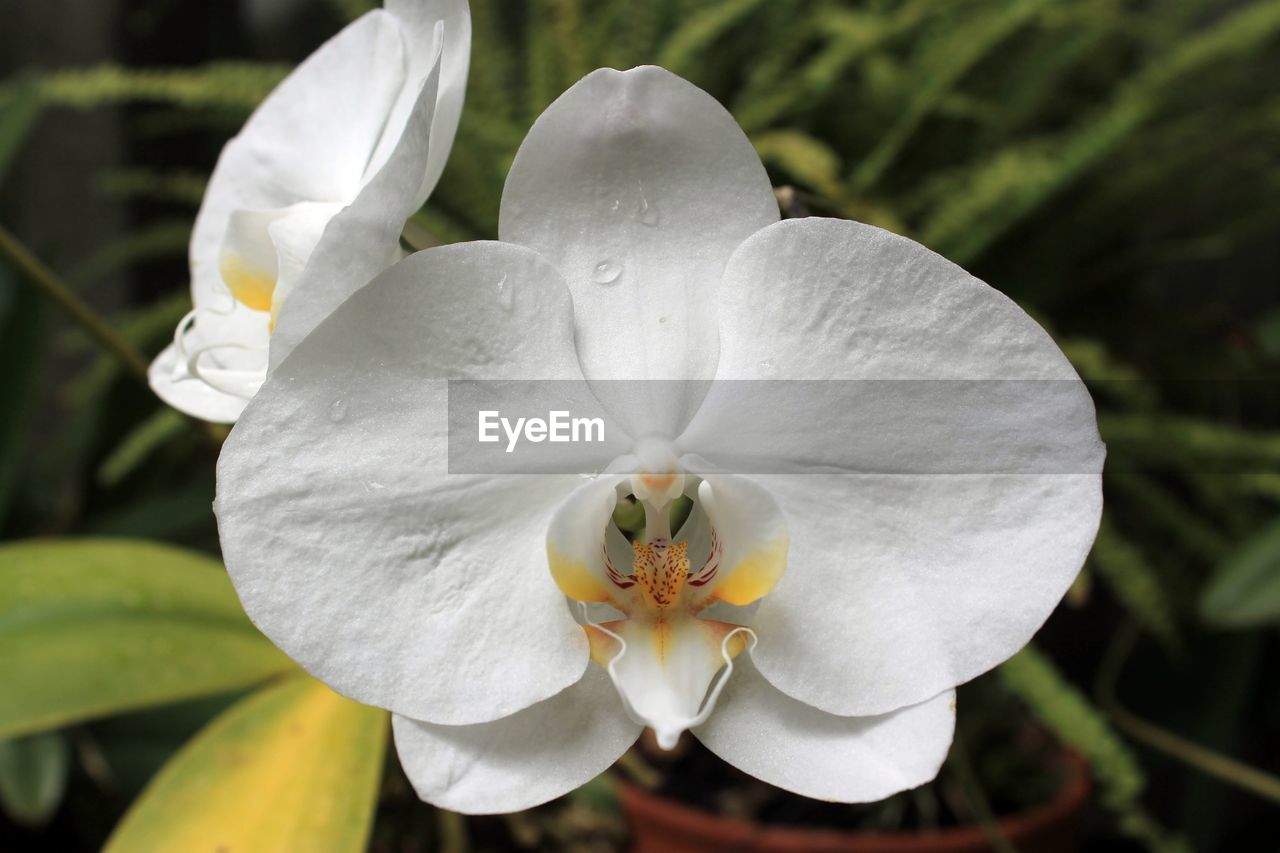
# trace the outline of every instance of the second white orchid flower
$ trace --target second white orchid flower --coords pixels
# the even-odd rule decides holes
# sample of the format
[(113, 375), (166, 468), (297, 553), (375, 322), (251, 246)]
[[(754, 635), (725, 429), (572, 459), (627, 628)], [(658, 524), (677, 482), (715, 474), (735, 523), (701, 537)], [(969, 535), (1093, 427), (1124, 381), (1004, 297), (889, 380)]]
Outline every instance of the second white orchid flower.
[[(1099, 523), (1102, 452), (1087, 391), (1048, 335), (1007, 298), (915, 242), (866, 225), (820, 218), (780, 221), (771, 185), (747, 138), (712, 97), (660, 68), (593, 72), (554, 103), (530, 130), (506, 181), (499, 241), (450, 245), (409, 257), (354, 294), (280, 364), (231, 434), (219, 465), (217, 509), (226, 564), (249, 615), (279, 646), (342, 693), (393, 710), (397, 751), (420, 796), (464, 813), (519, 810), (567, 792), (607, 767), (650, 725), (667, 747), (686, 729), (727, 761), (768, 782), (814, 798), (871, 801), (932, 779), (947, 752), (954, 725), (954, 687), (1013, 655), (1045, 620), (1081, 567)], [(578, 446), (577, 470), (602, 476), (449, 473), (447, 380), (575, 380), (588, 384), (610, 416), (609, 441)], [(735, 380), (812, 380), (831, 393), (797, 395), (789, 405), (760, 405), (733, 390)], [(886, 396), (882, 380), (997, 381), (997, 389), (928, 398)], [(631, 495), (645, 508), (645, 531), (628, 542), (611, 518), (618, 501)], [(1070, 449), (1071, 464), (1040, 464), (1057, 442)], [(688, 521), (671, 529), (673, 502), (692, 499)], [(1043, 385), (1057, 387), (1049, 415), (1039, 403)]]
[[(157, 357), (149, 371), (151, 386), (170, 405), (193, 416), (214, 422), (233, 422), (263, 382), (270, 367), (351, 292), (400, 258), (399, 237), (406, 219), (424, 203), (443, 171), (461, 113), (470, 53), (470, 19), (466, 0), (386, 0), (386, 8), (364, 14), (311, 55), (272, 92), (222, 153), (208, 185), (189, 245), (193, 310), (180, 322), (173, 343)], [(291, 296), (317, 253), (319, 274), (306, 276), (306, 295)]]

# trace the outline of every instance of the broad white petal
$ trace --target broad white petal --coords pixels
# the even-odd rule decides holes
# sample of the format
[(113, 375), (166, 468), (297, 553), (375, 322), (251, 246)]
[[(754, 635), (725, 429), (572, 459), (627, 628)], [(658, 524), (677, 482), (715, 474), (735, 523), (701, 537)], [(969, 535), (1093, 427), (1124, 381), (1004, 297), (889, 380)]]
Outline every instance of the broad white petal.
[(428, 167), (440, 63), (433, 61), (415, 101), (408, 122), (385, 163), (352, 201), (332, 219), (293, 288), (297, 293), (280, 307), (278, 321), (270, 343), (270, 366), (278, 365), (304, 337), (349, 296), (401, 257), (400, 237), (405, 221), (424, 201), (414, 188)]
[[(452, 725), (494, 720), (549, 697), (580, 678), (587, 663), (587, 642), (545, 566), (544, 537), (555, 506), (583, 481), (577, 475), (449, 475), (446, 379), (581, 379), (573, 345), (570, 295), (555, 270), (531, 250), (497, 243), (467, 243), (433, 249), (405, 260), (353, 295), (281, 363), (233, 430), (219, 460), (216, 508), (226, 565), (249, 616), (270, 638), (316, 676), (354, 698), (422, 720)], [(585, 465), (607, 465), (588, 456), (593, 445), (581, 445)]]
[[(728, 379), (849, 380), (1023, 380), (1031, 409), (1042, 382), (1069, 417), (1054, 427), (1072, 451), (1071, 466), (1036, 468), (1046, 448), (1024, 433), (1012, 445), (1002, 430), (976, 430), (960, 446), (979, 463), (988, 455), (1019, 473), (964, 473), (912, 467), (914, 458), (884, 457), (878, 467), (866, 448), (892, 448), (893, 440), (929, 451), (918, 431), (968, 429), (963, 413), (978, 411), (963, 393), (956, 408), (867, 428), (864, 413), (851, 409), (762, 407), (752, 416), (757, 436), (773, 435), (778, 453), (817, 460), (810, 470), (878, 473), (757, 477), (785, 512), (791, 537), (787, 575), (761, 604), (753, 623), (760, 639), (754, 657), (760, 672), (793, 697), (835, 714), (877, 714), (923, 701), (992, 667), (1024, 646), (1070, 586), (1091, 546), (1100, 515), (1102, 450), (1087, 393), (1050, 337), (1009, 299), (913, 241), (858, 223), (808, 218), (778, 223), (747, 240), (730, 261), (721, 290), (721, 376)], [(716, 448), (733, 446), (744, 425), (741, 407), (717, 405), (717, 387), (680, 443), (715, 459)]]
[(879, 716), (845, 717), (831, 715), (789, 697), (772, 686), (753, 666), (750, 655), (741, 655), (714, 714), (693, 733), (713, 752), (738, 768), (770, 784), (810, 798), (845, 803), (873, 802), (933, 780), (948, 752), (954, 731), (955, 695), (951, 689), (922, 703)]
[(641, 726), (628, 718), (608, 677), (597, 667), (589, 667), (581, 680), (556, 695), (503, 719), (467, 726), (443, 726), (420, 722), (399, 715), (393, 716), (393, 727), (399, 759), (420, 798), (441, 808), (471, 814), (514, 812), (539, 805), (573, 790), (607, 769), (636, 740)]
[[(705, 92), (660, 68), (643, 67), (624, 72), (601, 68), (584, 78), (553, 103), (535, 123), (516, 156), (504, 190), (500, 222), (501, 239), (535, 248), (559, 267), (573, 293), (581, 358), (587, 379), (695, 379), (713, 376), (717, 352), (713, 292), (727, 258), (744, 238), (779, 218), (767, 174), (746, 137), (727, 112)], [(611, 388), (598, 392), (635, 436), (654, 431), (675, 436), (697, 405), (692, 383), (673, 396), (665, 385), (657, 393), (626, 395), (635, 388)], [(605, 399), (620, 390), (622, 399)]]
[(391, 14), (378, 9), (352, 23), (301, 63), (261, 104), (239, 134), (225, 147), (210, 180), (195, 226), (190, 247), (193, 297), (197, 306), (224, 293), (218, 267), (218, 258), (228, 220), (234, 209), (272, 210), (307, 201), (347, 203), (359, 191), (366, 166), (379, 141), (389, 114), (405, 82), (406, 60), (400, 25)]

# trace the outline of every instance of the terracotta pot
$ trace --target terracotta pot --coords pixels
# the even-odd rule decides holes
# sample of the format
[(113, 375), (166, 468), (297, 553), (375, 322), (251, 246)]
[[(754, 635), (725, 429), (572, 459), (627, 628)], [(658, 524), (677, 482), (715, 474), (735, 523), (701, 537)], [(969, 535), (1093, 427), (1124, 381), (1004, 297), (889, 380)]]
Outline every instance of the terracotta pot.
[[(975, 826), (953, 827), (935, 831), (866, 832), (841, 829), (822, 829), (759, 824), (744, 820), (722, 817), (625, 785), (621, 790), (622, 807), (631, 833), (631, 853), (703, 853), (707, 851), (741, 851), (745, 853), (790, 853), (797, 850), (813, 853), (986, 853), (992, 849), (981, 829)], [(1086, 763), (1076, 755), (1062, 757), (1068, 771), (1066, 780), (1054, 798), (1042, 806), (1003, 817), (998, 821), (1005, 835), (1021, 853), (1071, 853), (1077, 850), (1084, 809), (1092, 788)]]

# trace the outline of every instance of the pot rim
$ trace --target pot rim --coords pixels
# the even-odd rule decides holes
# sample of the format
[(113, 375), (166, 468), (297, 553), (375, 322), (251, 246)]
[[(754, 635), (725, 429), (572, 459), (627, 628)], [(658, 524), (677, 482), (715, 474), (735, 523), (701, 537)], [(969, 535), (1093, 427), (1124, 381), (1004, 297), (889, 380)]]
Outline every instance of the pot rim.
[[(844, 850), (859, 850), (864, 842), (865, 850), (880, 853), (918, 853), (922, 841), (932, 842), (937, 850), (969, 848), (987, 843), (987, 837), (980, 826), (968, 824), (931, 830), (910, 830), (876, 831), (769, 824), (734, 817), (722, 816), (640, 789), (626, 782), (619, 782), (619, 792), (627, 819), (656, 819), (680, 832), (696, 836), (712, 836), (740, 841), (767, 842), (791, 846), (796, 849), (834, 847)], [(1053, 797), (1043, 804), (999, 817), (996, 821), (1006, 836), (1012, 840), (1036, 834), (1082, 810), (1092, 790), (1092, 783), (1087, 762), (1075, 751), (1063, 750), (1052, 763), (1067, 770), (1067, 777)]]

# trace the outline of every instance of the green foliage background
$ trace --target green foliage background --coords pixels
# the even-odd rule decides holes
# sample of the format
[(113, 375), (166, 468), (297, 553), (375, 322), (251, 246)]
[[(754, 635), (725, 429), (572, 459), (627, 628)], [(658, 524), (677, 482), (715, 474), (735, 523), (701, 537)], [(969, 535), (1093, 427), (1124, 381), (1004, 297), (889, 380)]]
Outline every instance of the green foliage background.
[[(1274, 389), (1280, 350), (1280, 2), (1208, 0), (530, 0), (473, 0), (474, 50), (467, 106), (445, 178), (407, 234), (445, 242), (494, 237), (504, 173), (534, 118), (562, 91), (594, 67), (658, 63), (706, 88), (733, 112), (767, 164), (788, 215), (815, 213), (864, 220), (919, 239), (1008, 294), (1044, 323), (1094, 389), (1109, 454), (1104, 527), (1081, 579), (1038, 643), (975, 687), (975, 716), (1011, 700), (1092, 762), (1100, 810), (1090, 826), (1090, 849), (1249, 850), (1251, 826), (1276, 817), (1280, 694), (1275, 628), (1280, 619), (1280, 410)], [(238, 692), (278, 690), (298, 675), (251, 631), (211, 561), (147, 542), (167, 542), (217, 554), (210, 504), (217, 435), (167, 410), (9, 267), (0, 265), (0, 530), (0, 740), (0, 803), (8, 817), (0, 841), (95, 848), (130, 808), (130, 832), (173, 790), (140, 786), (168, 761), (163, 778), (197, 778), (218, 731), (273, 731), (242, 722), (262, 696), (224, 711)], [(58, 251), (43, 257), (137, 349), (156, 353), (187, 306), (182, 261), (191, 220), (218, 147), (291, 66), (224, 56), (193, 66), (111, 64), (15, 70), (0, 86), (0, 191), (8, 192), (42, 123), (69, 112), (122, 115), (136, 144), (125, 161), (101, 172), (82, 191), (128, 211), (129, 227), (90, 254)], [(377, 849), (482, 848), (494, 834), (534, 846), (614, 845), (618, 838), (612, 799), (594, 790), (496, 827), (417, 807), (392, 761), (373, 775), (333, 837), (359, 849), (370, 821)], [(360, 0), (334, 0), (305, 14), (318, 38), (371, 7)], [(0, 212), (17, 229), (32, 198), (8, 194)], [(174, 754), (218, 713), (240, 715), (199, 735), (197, 751)], [(36, 537), (121, 537), (131, 541), (25, 542)], [(154, 14), (182, 19), (186, 5), (154, 1)], [(171, 145), (185, 156), (147, 157)], [(205, 14), (234, 17), (230, 3)]]

